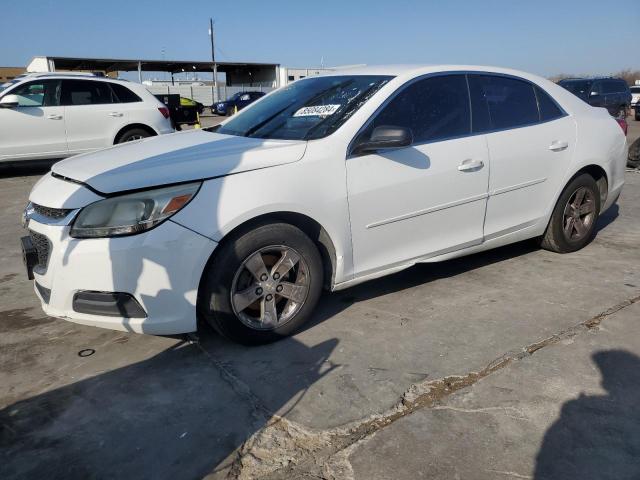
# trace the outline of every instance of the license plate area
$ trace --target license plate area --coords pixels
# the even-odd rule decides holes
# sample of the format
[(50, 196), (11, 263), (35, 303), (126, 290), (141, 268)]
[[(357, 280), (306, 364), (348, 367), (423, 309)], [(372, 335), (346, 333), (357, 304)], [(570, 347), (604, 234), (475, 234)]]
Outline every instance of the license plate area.
[(36, 249), (32, 242), (31, 237), (25, 236), (21, 238), (21, 246), (23, 262), (26, 268), (27, 272), (27, 276), (30, 281), (34, 279), (33, 271), (34, 267), (38, 264), (38, 254)]

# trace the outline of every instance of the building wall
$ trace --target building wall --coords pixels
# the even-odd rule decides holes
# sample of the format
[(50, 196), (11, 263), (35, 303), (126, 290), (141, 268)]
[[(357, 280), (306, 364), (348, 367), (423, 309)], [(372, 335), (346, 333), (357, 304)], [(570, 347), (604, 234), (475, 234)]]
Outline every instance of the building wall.
[(13, 79), (17, 76), (24, 73), (26, 69), (22, 67), (0, 67), (0, 84)]
[(334, 71), (330, 68), (280, 68), (280, 85), (285, 85), (294, 81), (304, 78), (313, 76), (317, 76)]

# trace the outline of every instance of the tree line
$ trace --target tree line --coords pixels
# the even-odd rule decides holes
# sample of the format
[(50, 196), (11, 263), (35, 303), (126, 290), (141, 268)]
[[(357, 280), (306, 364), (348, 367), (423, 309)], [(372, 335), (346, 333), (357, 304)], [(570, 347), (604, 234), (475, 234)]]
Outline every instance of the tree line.
[[(640, 70), (626, 69), (611, 74), (612, 77), (620, 78), (626, 81), (629, 86), (634, 85), (636, 80), (640, 80)], [(548, 79), (554, 82), (557, 82), (563, 79), (570, 78), (592, 77), (593, 75), (586, 74), (578, 75), (561, 74), (557, 74), (550, 77)]]

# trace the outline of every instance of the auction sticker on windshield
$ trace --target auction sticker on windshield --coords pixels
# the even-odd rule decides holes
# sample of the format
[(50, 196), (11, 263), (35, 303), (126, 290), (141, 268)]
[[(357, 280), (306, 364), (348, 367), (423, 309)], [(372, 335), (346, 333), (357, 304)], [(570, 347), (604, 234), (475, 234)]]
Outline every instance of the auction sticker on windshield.
[(295, 117), (314, 116), (328, 116), (334, 114), (341, 105), (337, 104), (333, 104), (329, 105), (324, 105), (310, 106), (304, 107), (295, 112), (293, 116)]

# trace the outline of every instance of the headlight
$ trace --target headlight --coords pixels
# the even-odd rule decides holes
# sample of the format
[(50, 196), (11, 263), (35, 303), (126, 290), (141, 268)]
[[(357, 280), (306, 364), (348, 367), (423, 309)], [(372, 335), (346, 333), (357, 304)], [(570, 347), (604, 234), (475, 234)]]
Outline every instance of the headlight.
[(108, 198), (86, 206), (80, 211), (73, 224), (69, 235), (76, 238), (85, 238), (106, 237), (136, 234), (150, 229), (162, 222), (183, 208), (196, 194), (201, 184), (198, 182), (150, 190)]

